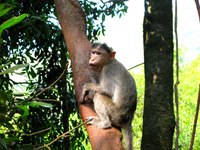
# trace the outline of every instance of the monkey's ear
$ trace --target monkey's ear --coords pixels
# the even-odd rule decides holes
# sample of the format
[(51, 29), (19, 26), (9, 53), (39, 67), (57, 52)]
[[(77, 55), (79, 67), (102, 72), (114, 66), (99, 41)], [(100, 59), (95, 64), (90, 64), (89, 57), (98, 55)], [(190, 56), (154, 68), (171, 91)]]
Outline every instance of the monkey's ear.
[(116, 58), (115, 57), (116, 52), (115, 51), (111, 51), (113, 52), (110, 52), (110, 58), (112, 59)]

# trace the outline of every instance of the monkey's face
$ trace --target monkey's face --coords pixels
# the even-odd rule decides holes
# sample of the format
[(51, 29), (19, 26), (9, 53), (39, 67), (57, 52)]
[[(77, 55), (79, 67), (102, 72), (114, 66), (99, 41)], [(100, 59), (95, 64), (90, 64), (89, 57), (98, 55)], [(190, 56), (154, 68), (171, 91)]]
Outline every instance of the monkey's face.
[(89, 65), (90, 65), (92, 70), (95, 71), (96, 71), (100, 72), (103, 67), (111, 58), (110, 59), (110, 54), (106, 51), (102, 49), (92, 49), (91, 52), (90, 60), (89, 61)]

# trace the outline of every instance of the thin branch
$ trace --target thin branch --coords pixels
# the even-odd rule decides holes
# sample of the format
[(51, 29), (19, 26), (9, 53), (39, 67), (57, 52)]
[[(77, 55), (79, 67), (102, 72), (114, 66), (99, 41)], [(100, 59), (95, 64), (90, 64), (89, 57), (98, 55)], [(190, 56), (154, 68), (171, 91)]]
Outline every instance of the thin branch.
[(32, 136), (49, 130), (52, 128), (48, 128), (46, 129), (32, 133), (28, 134), (25, 134), (25, 136)]
[(111, 5), (105, 10), (110, 11), (115, 7), (115, 6), (117, 3), (122, 2), (129, 1), (127, 0), (110, 0), (105, 2), (102, 0), (100, 0), (103, 5), (101, 8), (104, 8), (105, 7), (107, 3), (112, 3), (112, 5)]
[(66, 71), (68, 66), (68, 62), (65, 67), (65, 68), (60, 76), (51, 84), (49, 86), (45, 88), (41, 91), (30, 98), (27, 100), (31, 100), (35, 97), (37, 97), (43, 93), (48, 90), (53, 86), (59, 81)]
[(200, 84), (199, 86), (199, 90), (197, 102), (196, 112), (194, 122), (192, 135), (191, 140), (190, 146), (190, 150), (193, 150), (193, 146), (195, 137), (196, 130), (198, 117), (200, 104)]
[(142, 63), (138, 64), (128, 69), (129, 70), (130, 70), (139, 66), (144, 64), (145, 63)]
[(195, 0), (197, 10), (199, 18), (199, 22), (200, 20), (200, 9), (199, 0)]
[(44, 148), (44, 147), (48, 147), (61, 138), (65, 137), (69, 137), (70, 136), (66, 134), (68, 134), (74, 130), (80, 127), (90, 121), (92, 120), (90, 119), (88, 120), (87, 120), (84, 122), (78, 125), (72, 129), (62, 134), (55, 139), (49, 143), (39, 147), (38, 147), (33, 150), (38, 150)]
[(129, 1), (127, 0), (110, 0), (106, 2), (103, 3), (109, 3), (114, 2), (112, 3), (122, 2)]
[(43, 146), (45, 147), (49, 150), (51, 150), (51, 148), (46, 145)]
[(49, 102), (54, 102), (59, 103), (61, 102), (55, 99), (45, 99), (33, 98), (32, 100), (36, 101)]
[(178, 43), (178, 39), (177, 24), (177, 0), (175, 0), (175, 16), (174, 21), (175, 19), (174, 23), (175, 21), (174, 25), (175, 39), (176, 43), (175, 47), (176, 51), (176, 82), (174, 86), (175, 97), (176, 113), (176, 136), (175, 145), (175, 149), (178, 150), (179, 144), (179, 136), (180, 132), (179, 121), (179, 107), (178, 92), (179, 76), (179, 58)]
[(35, 82), (29, 83), (25, 81), (26, 82), (17, 82), (11, 79), (8, 79), (12, 82), (14, 83), (12, 84), (36, 84), (38, 82)]

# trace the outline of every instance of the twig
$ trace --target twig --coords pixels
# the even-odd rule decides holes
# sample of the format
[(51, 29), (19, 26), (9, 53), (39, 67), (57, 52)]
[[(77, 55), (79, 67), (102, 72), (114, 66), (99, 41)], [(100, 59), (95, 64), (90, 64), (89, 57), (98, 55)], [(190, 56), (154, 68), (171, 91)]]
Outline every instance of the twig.
[(32, 136), (49, 130), (52, 128), (49, 128), (39, 131), (29, 134), (25, 134), (25, 136)]
[(200, 9), (199, 0), (195, 0), (197, 10), (199, 18), (199, 22), (200, 20)]
[(194, 122), (192, 135), (190, 145), (190, 150), (194, 149), (193, 148), (194, 141), (195, 137), (196, 130), (198, 117), (200, 104), (200, 84), (199, 86), (199, 90), (197, 102), (196, 112)]
[(44, 148), (44, 147), (48, 147), (58, 140), (63, 137), (67, 137), (70, 136), (66, 134), (68, 134), (74, 130), (89, 122), (90, 121), (92, 120), (90, 119), (88, 120), (87, 120), (84, 122), (78, 125), (72, 129), (62, 134), (55, 139), (49, 143), (39, 147), (38, 147), (33, 150), (38, 150)]
[(114, 2), (112, 3), (122, 2), (129, 1), (127, 0), (109, 0), (103, 3), (109, 3)]
[(51, 84), (47, 87), (45, 88), (41, 91), (35, 95), (28, 99), (29, 100), (31, 100), (35, 97), (37, 97), (49, 89), (53, 86), (59, 81), (66, 71), (68, 66), (68, 63), (67, 63), (64, 70), (63, 71), (59, 77)]
[(176, 53), (176, 82), (174, 86), (175, 98), (176, 114), (176, 134), (175, 145), (175, 149), (178, 150), (179, 144), (179, 136), (180, 132), (179, 121), (179, 101), (178, 92), (179, 76), (179, 58), (178, 43), (178, 39), (177, 24), (177, 0), (175, 0), (175, 16), (174, 20), (175, 20), (174, 26), (175, 38), (176, 43), (175, 47)]
[(144, 64), (145, 63), (142, 63), (138, 64), (128, 69), (129, 70), (130, 70), (139, 66)]
[(105, 10), (110, 11), (116, 6), (114, 5), (116, 5), (120, 2), (124, 2), (129, 0), (109, 0), (105, 2), (102, 0), (100, 0), (103, 5), (101, 8), (104, 8), (105, 7), (107, 3), (112, 3), (112, 5), (108, 6), (110, 7)]
[(49, 102), (54, 102), (59, 103), (61, 102), (55, 99), (45, 99), (33, 98), (32, 100), (36, 101)]

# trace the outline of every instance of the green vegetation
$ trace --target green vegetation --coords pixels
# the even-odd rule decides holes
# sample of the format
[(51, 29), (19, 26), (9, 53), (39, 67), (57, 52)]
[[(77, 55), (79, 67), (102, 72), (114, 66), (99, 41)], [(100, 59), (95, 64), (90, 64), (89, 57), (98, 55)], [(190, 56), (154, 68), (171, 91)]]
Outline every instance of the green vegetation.
[[(71, 149), (89, 149), (90, 144), (84, 127), (79, 128), (58, 139), (56, 138), (82, 123), (77, 111), (76, 103), (72, 78), (72, 71), (71, 66), (65, 64), (70, 64), (70, 57), (68, 53), (60, 27), (57, 22), (55, 6), (53, 1), (38, 1), (32, 0), (28, 1), (3, 0), (0, 4), (0, 81), (0, 149), (32, 149), (54, 141), (54, 143), (48, 146), (52, 149), (62, 149), (71, 146)], [(90, 0), (80, 0), (81, 7), (85, 10), (87, 25), (87, 36), (92, 41), (97, 40), (98, 35), (104, 34), (105, 30), (104, 22), (108, 16), (121, 16), (127, 12), (127, 7), (124, 2), (115, 3), (111, 6), (109, 3), (97, 2)]]
[[(179, 92), (179, 109), (180, 127), (179, 148), (181, 150), (185, 150), (189, 149), (192, 132), (193, 125), (194, 123), (194, 119), (196, 108), (199, 88), (200, 80), (200, 54), (196, 59), (191, 62), (185, 63), (182, 59), (180, 66), (179, 77), (180, 75)], [(135, 149), (140, 149), (142, 133), (142, 119), (143, 115), (144, 95), (144, 73), (143, 66), (139, 66), (139, 67), (132, 69), (131, 72), (135, 79), (137, 84), (138, 96), (138, 103), (136, 112), (134, 120), (132, 124), (133, 128), (134, 143)], [(200, 123), (198, 118), (198, 122), (197, 126), (195, 139), (194, 146), (193, 145), (194, 150), (199, 150), (200, 146), (200, 127), (199, 125)], [(188, 57), (183, 55), (185, 53), (181, 53), (181, 57)], [(174, 136), (176, 136), (175, 133)]]
[[(180, 109), (179, 107), (180, 123), (180, 139), (179, 146), (181, 150), (189, 149), (190, 142), (192, 133), (192, 130), (194, 122), (194, 118), (196, 109), (198, 94), (200, 82), (200, 54), (196, 59), (189, 63), (185, 64), (180, 67), (180, 75), (179, 94), (179, 101)], [(199, 150), (200, 146), (200, 119), (198, 119), (196, 134), (194, 145), (194, 150)]]
[[(5, 21), (1, 24), (0, 25), (0, 44), (2, 44), (3, 40), (1, 37), (2, 36), (2, 32), (6, 29), (7, 29), (19, 23), (29, 15), (27, 14), (21, 14), (21, 15), (13, 17)], [(5, 5), (7, 4), (0, 4), (0, 17), (1, 17), (5, 15), (10, 11), (14, 8), (10, 6), (8, 7)]]
[[(54, 82), (64, 70), (66, 64), (69, 60), (69, 56), (59, 27), (49, 20), (55, 18), (53, 1), (43, 2), (38, 1), (22, 2), (16, 2), (13, 0), (8, 0), (0, 4), (0, 97), (0, 149), (30, 149), (50, 143), (57, 137), (78, 125), (82, 123), (77, 111), (72, 80), (72, 73), (70, 65), (64, 75), (67, 78), (62, 78), (54, 85), (37, 97), (33, 97)], [(181, 64), (180, 71), (179, 98), (180, 131), (179, 146), (180, 150), (184, 150), (189, 149), (198, 93), (198, 89), (200, 82), (200, 55), (196, 59), (188, 63)], [(120, 16), (127, 11), (127, 7), (122, 3), (106, 12), (108, 6), (100, 7), (96, 8), (96, 13), (90, 11), (96, 7), (96, 3), (83, 0), (81, 4), (85, 11), (87, 16), (88, 36), (91, 40), (95, 40), (99, 34), (105, 32), (104, 22), (106, 16)], [(129, 71), (133, 74), (136, 81), (138, 94), (138, 104), (134, 120), (132, 124), (133, 128), (134, 145), (136, 150), (140, 149), (142, 133), (142, 123), (144, 99), (144, 74), (143, 65)], [(83, 126), (71, 132), (69, 137), (72, 150), (87, 150), (91, 149), (85, 128)], [(198, 119), (196, 135), (194, 145), (194, 150), (200, 149), (200, 123)], [(63, 149), (66, 142), (64, 138), (61, 138), (50, 146), (53, 149)], [(12, 78), (18, 73), (17, 79)], [(95, 19), (100, 21), (95, 24)], [(19, 80), (23, 78), (23, 82)], [(46, 130), (39, 133), (36, 132)]]
[(142, 132), (143, 113), (144, 101), (144, 84), (145, 86), (144, 79), (144, 65), (141, 65), (135, 68), (130, 71), (134, 78), (136, 83), (137, 89), (138, 98), (137, 107), (134, 117), (134, 119), (132, 123), (133, 137), (134, 148), (137, 150), (139, 150), (141, 146)]

